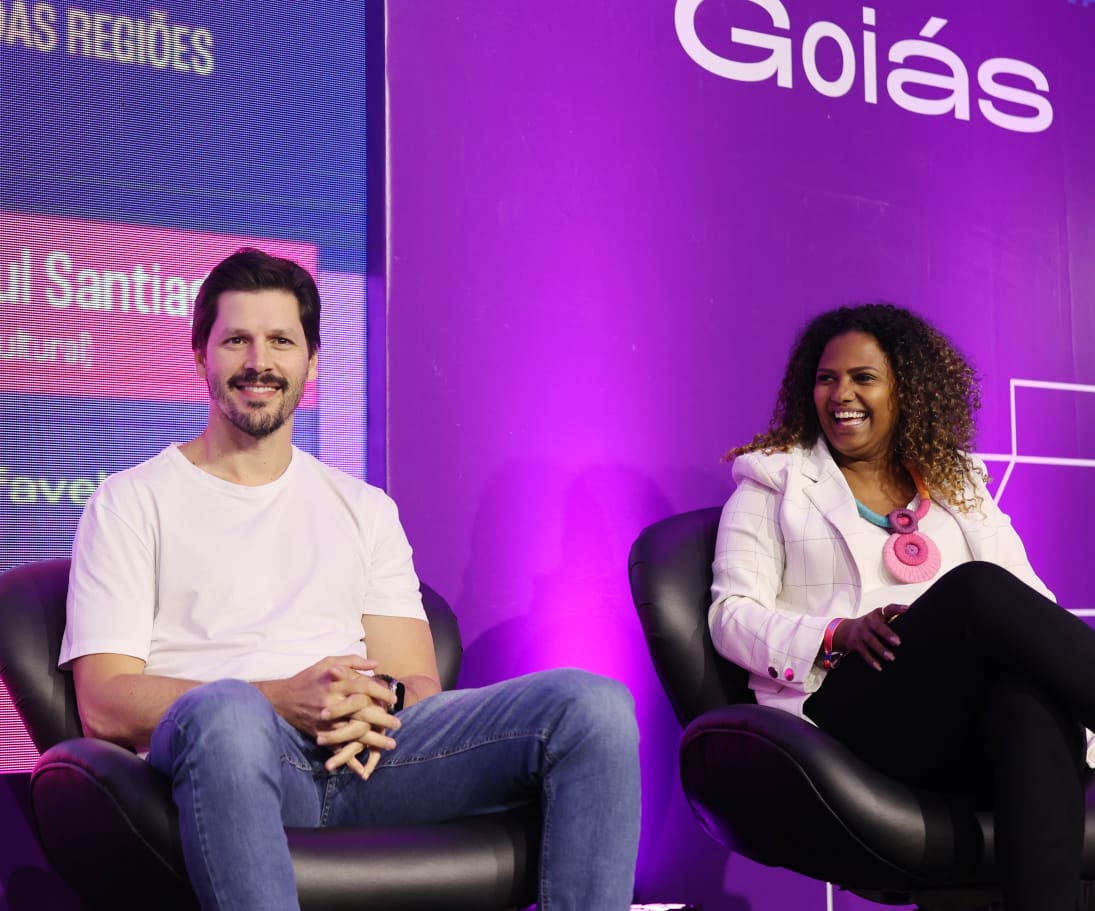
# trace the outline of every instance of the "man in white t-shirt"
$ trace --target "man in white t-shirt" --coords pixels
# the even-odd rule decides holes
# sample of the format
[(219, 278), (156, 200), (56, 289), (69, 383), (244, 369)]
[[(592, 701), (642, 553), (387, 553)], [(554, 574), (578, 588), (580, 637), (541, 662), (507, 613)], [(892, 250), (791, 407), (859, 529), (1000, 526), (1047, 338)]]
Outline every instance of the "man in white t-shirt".
[(537, 801), (544, 813), (541, 909), (614, 911), (630, 904), (639, 824), (637, 734), (631, 697), (618, 682), (574, 669), (543, 672), (479, 689), (443, 693), (408, 543), (388, 495), (322, 464), (290, 443), (294, 412), (318, 365), (320, 300), (314, 280), (299, 264), (246, 248), (215, 266), (196, 297), (192, 335), (195, 364), (211, 393), (208, 424), (200, 436), (106, 480), (85, 508), (75, 541), (61, 666), (72, 668), (84, 733), (147, 752), (149, 761), (171, 778), (188, 871), (203, 908), (274, 910), (299, 908), (284, 826), (397, 824), (462, 817)]

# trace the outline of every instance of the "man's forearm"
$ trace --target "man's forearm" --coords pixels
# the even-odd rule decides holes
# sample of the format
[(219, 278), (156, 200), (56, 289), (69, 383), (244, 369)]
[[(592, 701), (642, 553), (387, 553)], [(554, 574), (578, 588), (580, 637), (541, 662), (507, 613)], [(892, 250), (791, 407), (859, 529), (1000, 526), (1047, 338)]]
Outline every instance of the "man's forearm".
[[(163, 715), (180, 696), (199, 685), (200, 681), (137, 673), (122, 673), (96, 680), (95, 686), (78, 686), (78, 704), (84, 733), (142, 751), (147, 749), (153, 731)], [(294, 704), (290, 691), (290, 680), (253, 681), (279, 713), (304, 729), (308, 726), (305, 717)]]
[(195, 681), (138, 673), (123, 673), (99, 680), (93, 686), (77, 684), (79, 714), (85, 735), (104, 739), (141, 751), (148, 749), (152, 733), (162, 716), (178, 697), (199, 683)]

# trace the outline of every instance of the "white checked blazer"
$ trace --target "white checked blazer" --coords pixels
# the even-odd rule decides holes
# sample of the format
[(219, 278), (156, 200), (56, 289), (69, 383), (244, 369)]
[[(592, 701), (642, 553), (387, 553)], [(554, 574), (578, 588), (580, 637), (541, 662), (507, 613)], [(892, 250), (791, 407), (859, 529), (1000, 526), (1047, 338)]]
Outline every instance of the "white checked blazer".
[[(725, 657), (751, 672), (751, 686), (761, 704), (774, 705), (801, 716), (804, 699), (821, 685), (825, 672), (818, 660), (826, 625), (837, 617), (855, 618), (861, 610), (862, 585), (860, 567), (878, 558), (878, 540), (871, 526), (859, 517), (851, 490), (822, 437), (812, 449), (797, 448), (785, 453), (747, 453), (734, 460), (733, 476), (738, 485), (723, 509), (715, 552), (709, 622), (715, 648)], [(981, 495), (981, 508), (964, 514), (946, 503), (932, 502), (954, 515), (974, 559), (999, 564), (1048, 597), (1054, 597), (1035, 573), (1009, 518), (998, 508), (979, 478), (970, 478), (970, 489)]]

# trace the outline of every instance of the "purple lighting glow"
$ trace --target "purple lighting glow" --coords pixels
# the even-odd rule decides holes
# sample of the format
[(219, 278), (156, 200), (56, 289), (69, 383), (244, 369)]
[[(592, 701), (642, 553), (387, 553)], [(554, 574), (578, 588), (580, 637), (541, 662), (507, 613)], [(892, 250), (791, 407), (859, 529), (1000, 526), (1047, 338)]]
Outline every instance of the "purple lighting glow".
[[(677, 727), (646, 655), (626, 583), (627, 550), (641, 527), (668, 514), (724, 502), (731, 482), (719, 456), (766, 425), (793, 332), (809, 315), (848, 301), (889, 299), (919, 311), (953, 337), (984, 375), (980, 450), (1010, 452), (1009, 378), (1094, 384), (1095, 250), (1095, 123), (1089, 115), (1095, 72), (1085, 62), (1095, 39), (1095, 17), (1078, 6), (1017, 0), (1003, 14), (951, 0), (923, 0), (897, 5), (782, 0), (790, 28), (779, 31), (761, 5), (740, 0), (702, 0), (695, 27), (712, 52), (755, 64), (767, 52), (731, 43), (733, 26), (790, 38), (792, 85), (724, 78), (696, 63), (680, 42), (673, 12), (696, 3), (559, 2), (548, 5), (467, 0), (452, 5), (406, 0), (389, 8), (391, 205), (389, 328), (389, 474), (424, 577), (453, 601), (465, 632), (464, 683), (477, 683), (556, 664), (579, 664), (626, 681), (636, 698), (643, 742), (644, 830), (636, 901), (675, 896), (714, 908), (827, 907), (825, 886), (731, 856), (704, 836), (680, 797), (676, 766)], [(1042, 573), (1061, 597), (1095, 606), (1082, 566), (1061, 547), (1059, 529), (1075, 526), (1074, 507), (1095, 508), (1095, 471), (1022, 464), (1013, 472), (1004, 500)], [(887, 86), (895, 44), (916, 39), (931, 24), (935, 44), (954, 53), (967, 69), (970, 118), (910, 110)], [(1040, 69), (1050, 88), (1002, 75), (1049, 101), (1053, 122), (1040, 132), (1022, 133), (986, 118), (978, 72), (993, 57), (1017, 60)], [(829, 21), (849, 35), (858, 67), (846, 95), (825, 95), (810, 81), (801, 53), (811, 26)], [(816, 82), (840, 76), (836, 38), (819, 40)], [(877, 49), (877, 98), (867, 101), (863, 46), (869, 32)], [(1053, 405), (1044, 420), (1055, 427), (1078, 427), (1076, 404)], [(841, 911), (867, 905), (838, 889), (828, 903)], [(1042, 103), (1028, 97), (1008, 112), (1036, 119)], [(938, 99), (948, 93), (909, 85), (908, 92)]]

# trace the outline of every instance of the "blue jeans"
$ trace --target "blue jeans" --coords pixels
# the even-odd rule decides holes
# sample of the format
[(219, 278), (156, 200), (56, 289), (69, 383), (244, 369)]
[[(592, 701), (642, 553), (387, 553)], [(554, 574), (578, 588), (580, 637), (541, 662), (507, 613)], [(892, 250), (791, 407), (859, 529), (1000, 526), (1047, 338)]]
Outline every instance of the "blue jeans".
[(619, 682), (578, 670), (564, 669), (532, 674), (479, 689), (446, 691), (403, 710), (395, 750), (387, 752), (367, 783), (345, 767), (329, 774), (322, 766), (331, 753), (280, 718), (256, 687), (231, 678), (201, 685), (181, 696), (163, 716), (153, 735), (149, 761), (171, 778), (188, 872), (203, 909), (274, 911), (300, 908), (284, 827), (412, 824), (482, 814), (539, 801), (543, 815), (538, 908), (542, 911), (623, 911), (631, 903), (640, 818), (638, 736), (631, 695)]

